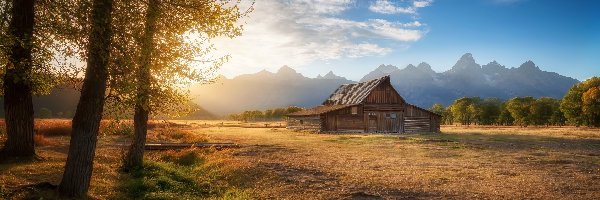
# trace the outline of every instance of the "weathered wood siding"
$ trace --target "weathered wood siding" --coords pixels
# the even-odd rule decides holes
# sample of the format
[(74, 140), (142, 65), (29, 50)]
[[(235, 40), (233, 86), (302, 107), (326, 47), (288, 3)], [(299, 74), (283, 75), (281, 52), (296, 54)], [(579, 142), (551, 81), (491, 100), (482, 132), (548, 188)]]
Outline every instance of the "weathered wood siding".
[[(357, 106), (354, 106), (327, 113), (323, 115), (325, 124), (323, 131), (330, 132), (360, 132), (364, 131), (365, 125), (363, 118), (363, 109), (361, 105)], [(353, 107), (356, 107), (356, 114), (353, 114), (352, 111)]]
[(374, 133), (372, 132), (383, 133), (401, 133), (403, 129), (402, 118), (402, 112), (390, 111), (365, 111), (364, 118), (366, 123), (365, 132), (369, 132)]
[(382, 104), (397, 105), (403, 103), (404, 103), (402, 99), (402, 98), (391, 85), (388, 80), (387, 82), (384, 82), (373, 89), (371, 93), (366, 98), (364, 103), (368, 105), (369, 104)]
[(404, 114), (404, 131), (409, 133), (412, 132), (439, 132), (439, 124), (440, 120), (438, 116), (430, 112), (412, 105), (407, 105)]

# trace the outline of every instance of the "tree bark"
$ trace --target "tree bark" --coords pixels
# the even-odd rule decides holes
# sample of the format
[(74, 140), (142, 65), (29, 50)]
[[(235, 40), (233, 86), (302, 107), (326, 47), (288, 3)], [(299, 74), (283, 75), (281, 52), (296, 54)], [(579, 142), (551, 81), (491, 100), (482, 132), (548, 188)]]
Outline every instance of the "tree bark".
[(9, 34), (13, 42), (11, 45), (9, 55), (9, 63), (5, 66), (4, 85), (4, 102), (5, 118), (7, 134), (7, 140), (0, 153), (0, 158), (31, 157), (35, 156), (34, 139), (33, 141), (34, 129), (34, 114), (32, 102), (32, 91), (29, 79), (29, 75), (32, 69), (32, 44), (34, 21), (34, 0), (13, 0), (13, 6), (11, 10), (11, 21), (8, 28)]
[(142, 40), (140, 60), (140, 66), (137, 72), (138, 85), (137, 90), (137, 97), (135, 106), (134, 123), (134, 139), (127, 154), (123, 168), (126, 170), (130, 170), (141, 167), (143, 163), (143, 158), (147, 132), (148, 114), (149, 116), (150, 109), (149, 105), (150, 97), (151, 71), (150, 73), (151, 59), (155, 48), (154, 41), (154, 37), (157, 27), (156, 27), (160, 13), (159, 0), (149, 0), (145, 18), (144, 33)]
[(72, 132), (69, 149), (69, 152), (62, 180), (59, 186), (59, 191), (62, 196), (71, 197), (84, 197), (87, 193), (90, 183), (92, 172), (98, 132), (103, 110), (108, 72), (107, 71), (110, 54), (110, 46), (112, 34), (111, 24), (112, 0), (94, 0), (92, 10), (92, 19), (91, 31), (89, 37), (87, 51), (87, 64), (85, 76), (79, 101), (72, 125)]

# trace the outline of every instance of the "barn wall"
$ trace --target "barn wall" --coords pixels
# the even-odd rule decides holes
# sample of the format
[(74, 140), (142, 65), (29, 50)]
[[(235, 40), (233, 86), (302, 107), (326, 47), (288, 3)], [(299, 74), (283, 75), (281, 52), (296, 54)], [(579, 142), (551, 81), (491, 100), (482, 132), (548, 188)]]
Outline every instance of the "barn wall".
[(404, 116), (404, 132), (439, 132), (439, 126), (440, 120), (438, 116), (415, 106), (411, 105), (407, 105), (405, 109)]
[(324, 120), (325, 124), (323, 130), (323, 131), (334, 132), (360, 132), (364, 131), (365, 125), (363, 118), (363, 112), (364, 114), (363, 107), (360, 105), (357, 106), (357, 114), (352, 114), (352, 107), (350, 107), (334, 111), (324, 114)]
[(402, 125), (403, 113), (396, 111), (365, 111), (364, 119), (366, 124), (365, 132), (392, 133), (401, 133), (403, 129), (402, 130)]
[(320, 131), (322, 126), (322, 121), (320, 116), (291, 116), (288, 118), (287, 127), (288, 129), (297, 130), (305, 130), (316, 131)]

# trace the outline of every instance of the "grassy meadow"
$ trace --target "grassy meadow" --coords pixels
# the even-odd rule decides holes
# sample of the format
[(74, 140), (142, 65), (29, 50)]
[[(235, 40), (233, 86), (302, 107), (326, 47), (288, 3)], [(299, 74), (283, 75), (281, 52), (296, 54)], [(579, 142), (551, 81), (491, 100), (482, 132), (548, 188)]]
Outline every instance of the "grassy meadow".
[[(118, 171), (124, 150), (121, 144), (127, 144), (133, 132), (130, 123), (103, 122), (96, 154), (93, 178), (89, 194), (96, 199), (325, 199), (600, 199), (600, 130), (574, 127), (526, 127), (442, 126), (442, 133), (436, 134), (429, 133), (393, 135), (343, 134), (318, 134), (286, 130), (284, 122), (244, 123), (233, 121), (153, 121), (150, 127), (148, 141), (195, 142), (234, 142), (240, 144), (240, 148), (147, 151), (145, 169), (126, 174)], [(48, 199), (56, 198), (50, 190), (25, 186), (42, 182), (59, 184), (68, 148), (70, 123), (66, 120), (37, 120), (36, 125), (37, 154), (43, 159), (0, 164), (0, 198), (44, 197)]]

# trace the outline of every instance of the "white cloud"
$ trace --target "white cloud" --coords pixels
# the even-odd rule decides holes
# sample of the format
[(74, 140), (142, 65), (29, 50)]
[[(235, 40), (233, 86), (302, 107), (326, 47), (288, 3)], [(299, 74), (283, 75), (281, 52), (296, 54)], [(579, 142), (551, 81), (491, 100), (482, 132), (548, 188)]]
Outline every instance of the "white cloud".
[(421, 8), (426, 7), (430, 5), (431, 5), (431, 1), (414, 1), (413, 4), (414, 7), (417, 8)]
[(349, 8), (354, 2), (353, 0), (287, 0), (287, 4), (294, 12), (304, 14), (308, 13), (329, 14), (337, 14)]
[(374, 12), (384, 14), (396, 14), (400, 13), (407, 14), (415, 14), (419, 8), (430, 6), (432, 2), (432, 0), (414, 0), (411, 4), (402, 6), (403, 5), (397, 5), (401, 3), (399, 2), (393, 2), (389, 0), (377, 0), (373, 2), (372, 2), (368, 9)]
[(245, 73), (255, 72), (264, 69), (274, 71), (283, 65), (298, 67), (317, 61), (323, 61), (347, 58), (355, 58), (371, 56), (383, 56), (394, 50), (384, 45), (392, 43), (400, 43), (399, 47), (405, 43), (417, 41), (422, 38), (425, 33), (422, 22), (416, 21), (405, 23), (388, 21), (383, 19), (367, 19), (360, 21), (341, 18), (339, 14), (351, 8), (355, 5), (353, 1), (347, 0), (290, 0), (286, 1), (270, 0), (256, 1), (254, 11), (245, 22), (243, 35), (233, 39), (225, 38), (217, 38), (213, 42), (217, 50), (214, 55), (231, 55), (231, 59), (221, 68), (221, 73), (229, 77)]

